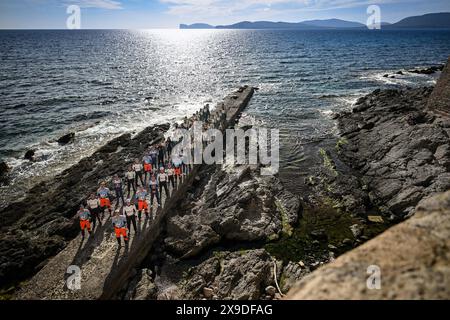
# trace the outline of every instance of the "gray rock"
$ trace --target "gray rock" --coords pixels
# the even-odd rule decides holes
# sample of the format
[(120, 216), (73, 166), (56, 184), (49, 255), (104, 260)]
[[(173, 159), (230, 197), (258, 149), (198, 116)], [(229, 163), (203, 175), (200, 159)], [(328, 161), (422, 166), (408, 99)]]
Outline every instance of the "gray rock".
[(164, 241), (168, 250), (177, 255), (186, 258), (195, 256), (207, 248), (224, 240), (235, 241), (250, 241), (267, 240), (279, 236), (282, 232), (291, 233), (291, 226), (296, 223), (301, 206), (298, 198), (284, 189), (278, 179), (272, 176), (259, 176), (258, 169), (247, 166), (238, 166), (226, 171), (218, 168), (210, 175), (205, 175), (203, 187), (196, 191), (194, 198), (179, 206), (167, 223), (167, 236)]
[(133, 280), (129, 284), (127, 293), (125, 297), (126, 300), (151, 300), (156, 299), (157, 293), (157, 288), (154, 283), (152, 278), (152, 274), (151, 270), (147, 269), (141, 269)]
[(264, 294), (266, 286), (273, 285), (273, 264), (272, 259), (268, 253), (263, 249), (257, 249), (244, 252), (221, 252), (197, 266), (190, 269), (185, 279), (181, 282), (180, 286), (183, 298), (188, 299), (201, 299), (205, 287), (213, 289), (216, 296), (220, 299), (247, 300), (253, 300), (258, 299)]

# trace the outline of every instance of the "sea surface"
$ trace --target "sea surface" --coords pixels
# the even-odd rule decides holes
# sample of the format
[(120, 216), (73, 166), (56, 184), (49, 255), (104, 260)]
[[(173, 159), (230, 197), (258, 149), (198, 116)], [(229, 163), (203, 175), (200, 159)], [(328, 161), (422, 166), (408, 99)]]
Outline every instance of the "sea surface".
[[(30, 186), (43, 179), (47, 179), (92, 153), (99, 147), (111, 139), (126, 132), (136, 132), (149, 125), (179, 120), (186, 115), (190, 115), (206, 103), (215, 104), (233, 89), (245, 84), (256, 86), (259, 90), (244, 114), (243, 121), (281, 130), (281, 176), (294, 190), (297, 181), (308, 174), (319, 147), (334, 137), (336, 132), (331, 113), (350, 107), (358, 97), (377, 88), (434, 85), (438, 74), (428, 76), (405, 72), (394, 79), (382, 77), (387, 73), (444, 63), (450, 54), (450, 31), (440, 30), (357, 30), (285, 31), (279, 30), (92, 30), (25, 31), (0, 31), (0, 160), (6, 161), (12, 168), (12, 184), (6, 187), (0, 187), (0, 206), (22, 195)], [(75, 143), (60, 147), (54, 140), (71, 130), (76, 132)], [(32, 163), (22, 160), (27, 149), (36, 149), (39, 161)]]

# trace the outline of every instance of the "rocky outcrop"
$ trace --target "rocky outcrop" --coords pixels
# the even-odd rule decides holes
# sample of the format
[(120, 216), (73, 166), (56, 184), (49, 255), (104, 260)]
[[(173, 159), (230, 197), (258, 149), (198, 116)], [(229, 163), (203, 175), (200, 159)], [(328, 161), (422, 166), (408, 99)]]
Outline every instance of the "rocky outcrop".
[(250, 300), (260, 299), (265, 296), (266, 286), (274, 286), (273, 267), (273, 261), (269, 254), (263, 249), (252, 250), (232, 253), (224, 251), (217, 254), (189, 271), (184, 281), (180, 284), (181, 294), (185, 299), (200, 299), (208, 297), (215, 299)]
[(65, 145), (73, 142), (75, 138), (75, 133), (73, 132), (66, 134), (59, 138), (57, 141), (60, 145)]
[(168, 129), (170, 125), (161, 125), (145, 129), (134, 138), (127, 134), (113, 140), (101, 148), (91, 156), (85, 158), (74, 166), (64, 171), (53, 179), (39, 184), (32, 188), (24, 199), (14, 202), (0, 210), (0, 287), (19, 281), (31, 275), (40, 269), (47, 258), (54, 256), (66, 246), (78, 233), (77, 223), (72, 218), (88, 195), (96, 190), (100, 182), (117, 173), (122, 173), (128, 164), (132, 162), (135, 157), (142, 154), (149, 144), (162, 138), (162, 134)]
[(35, 159), (35, 150), (29, 150), (25, 152), (24, 158), (25, 160), (34, 161)]
[(428, 106), (427, 104), (428, 109), (439, 114), (446, 115), (444, 116), (450, 117), (450, 56), (446, 65), (443, 69), (440, 77), (437, 82), (433, 91), (428, 101)]
[(0, 164), (0, 184), (4, 183), (8, 180), (8, 176), (10, 169), (8, 165), (5, 161), (1, 161)]
[[(418, 204), (414, 216), (355, 249), (339, 257), (332, 263), (319, 269), (301, 280), (288, 294), (287, 299), (427, 299), (450, 299), (450, 191), (423, 200)], [(377, 287), (376, 277), (380, 280)]]
[(205, 184), (194, 198), (187, 199), (186, 203), (180, 205), (179, 208), (167, 223), (167, 236), (165, 240), (167, 250), (185, 258), (195, 256), (205, 249), (222, 241), (249, 242), (261, 240), (274, 240), (284, 231), (288, 233), (291, 227), (297, 222), (300, 203), (298, 198), (284, 189), (278, 179), (273, 176), (260, 176), (257, 169), (249, 166), (237, 166), (233, 168), (223, 168), (219, 166), (212, 175), (206, 176)]
[[(370, 207), (377, 207), (384, 215), (400, 218), (413, 214), (414, 208), (420, 200), (431, 194), (448, 190), (450, 186), (450, 119), (442, 117), (437, 117), (426, 109), (427, 100), (432, 90), (431, 88), (420, 88), (418, 89), (390, 90), (378, 90), (358, 100), (352, 112), (344, 112), (337, 116), (341, 137), (332, 154), (324, 153), (324, 172), (325, 189), (333, 196), (340, 199), (341, 204), (348, 210), (358, 214), (365, 215)], [(350, 171), (341, 170), (343, 165), (349, 167)]]

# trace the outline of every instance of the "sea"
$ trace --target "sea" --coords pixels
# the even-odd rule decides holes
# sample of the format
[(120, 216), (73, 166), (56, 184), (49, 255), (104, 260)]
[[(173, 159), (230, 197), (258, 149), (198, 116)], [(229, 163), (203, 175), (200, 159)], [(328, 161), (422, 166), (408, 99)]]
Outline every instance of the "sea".
[[(136, 133), (149, 125), (178, 121), (194, 112), (207, 103), (213, 106), (229, 93), (243, 84), (259, 88), (242, 118), (242, 122), (280, 130), (281, 159), (280, 176), (293, 191), (302, 192), (296, 188), (300, 181), (314, 170), (317, 154), (317, 149), (333, 140), (337, 133), (333, 113), (350, 108), (358, 98), (378, 88), (391, 88), (433, 86), (440, 73), (429, 75), (415, 74), (407, 71), (444, 63), (450, 55), (450, 30), (1, 30), (0, 36), (0, 161), (5, 161), (11, 167), (11, 183), (0, 187), (0, 207), (24, 195), (29, 188), (41, 181), (52, 177), (92, 153), (113, 138), (125, 133)], [(67, 132), (76, 132), (76, 140), (71, 144), (61, 146), (55, 140)], [(31, 149), (36, 150), (37, 162), (30, 162), (23, 159), (25, 152)], [(403, 71), (393, 78), (383, 76)]]

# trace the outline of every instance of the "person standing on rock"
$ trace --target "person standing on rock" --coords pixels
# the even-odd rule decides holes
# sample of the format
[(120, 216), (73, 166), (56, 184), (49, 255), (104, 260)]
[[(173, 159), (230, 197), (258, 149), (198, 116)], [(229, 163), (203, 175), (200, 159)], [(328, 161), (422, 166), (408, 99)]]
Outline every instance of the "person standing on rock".
[(166, 171), (168, 178), (168, 182), (169, 186), (171, 184), (172, 186), (172, 190), (175, 190), (175, 173), (174, 168), (173, 168), (171, 163), (169, 162), (167, 166), (167, 170)]
[(147, 183), (147, 176), (150, 176), (153, 168), (152, 167), (152, 159), (149, 154), (145, 154), (143, 158), (144, 178), (144, 184)]
[(149, 154), (152, 160), (153, 167), (156, 168), (157, 168), (158, 165), (157, 162), (158, 159), (157, 158), (158, 152), (154, 146), (152, 146), (150, 150)]
[(157, 177), (158, 178), (159, 190), (159, 194), (161, 198), (162, 196), (162, 192), (163, 188), (167, 199), (171, 196), (170, 195), (168, 189), (168, 179), (169, 179), (167, 174), (165, 171), (164, 167), (162, 167), (161, 166), (160, 171)]
[(142, 213), (143, 210), (147, 218), (149, 214), (148, 205), (148, 204), (146, 200), (147, 194), (147, 190), (142, 187), (139, 187), (137, 192), (136, 194), (136, 198), (138, 202), (138, 220), (141, 221)]
[(134, 165), (133, 163), (133, 168), (135, 172), (136, 178), (135, 176), (136, 187), (137, 189), (138, 183), (138, 179), (140, 180), (141, 184), (141, 186), (143, 186), (145, 185), (143, 179), (143, 166), (138, 159), (136, 159)]
[(79, 211), (78, 211), (76, 216), (79, 218), (80, 222), (81, 233), (83, 240), (85, 236), (85, 230), (87, 229), (90, 235), (92, 231), (90, 222), (91, 216), (91, 214), (89, 210), (87, 209), (82, 205), (81, 204)]
[(166, 158), (169, 159), (171, 155), (173, 147), (173, 143), (172, 142), (171, 137), (168, 137), (165, 143)]
[(95, 230), (96, 226), (96, 222), (98, 219), (98, 221), (101, 227), (102, 226), (102, 222), (100, 216), (101, 210), (99, 200), (96, 196), (95, 193), (92, 193), (87, 201), (88, 208), (91, 214), (91, 220), (93, 224), (93, 229)]
[(150, 179), (149, 185), (150, 189), (151, 197), (151, 208), (153, 211), (153, 201), (156, 196), (157, 204), (158, 202), (158, 207), (161, 206), (160, 200), (160, 196), (158, 190), (158, 180), (155, 174), (153, 174)]
[(106, 186), (106, 182), (102, 182), (100, 187), (97, 191), (97, 194), (99, 198), (102, 215), (104, 215), (104, 212), (106, 208), (108, 208), (110, 216), (111, 216), (112, 212), (111, 208), (110, 195), (110, 191)]
[(122, 179), (116, 174), (113, 179), (113, 184), (116, 195), (117, 202), (117, 206), (120, 205), (120, 198), (122, 201), (122, 205), (126, 204), (125, 203), (123, 191), (123, 188)]
[(126, 176), (127, 184), (127, 189), (128, 197), (130, 197), (130, 185), (133, 189), (133, 192), (136, 193), (135, 182), (136, 176), (135, 171), (134, 171), (132, 166), (131, 165), (128, 169), (128, 170), (125, 175)]
[(160, 167), (164, 165), (164, 160), (165, 148), (163, 144), (162, 144), (158, 146), (158, 167)]
[(129, 199), (127, 199), (124, 207), (123, 210), (125, 214), (127, 223), (127, 227), (130, 234), (131, 232), (131, 224), (133, 225), (135, 232), (136, 233), (137, 233), (136, 218), (136, 208), (135, 206), (131, 204), (131, 200)]
[(124, 215), (120, 215), (120, 210), (117, 209), (114, 214), (113, 219), (112, 217), (112, 222), (114, 229), (116, 238), (120, 248), (121, 246), (121, 237), (123, 237), (126, 245), (128, 244), (127, 225), (126, 218)]
[(174, 168), (175, 182), (176, 184), (180, 184), (182, 182), (182, 178), (181, 163), (176, 162), (175, 164), (174, 162)]

